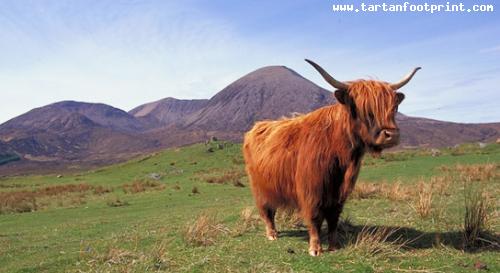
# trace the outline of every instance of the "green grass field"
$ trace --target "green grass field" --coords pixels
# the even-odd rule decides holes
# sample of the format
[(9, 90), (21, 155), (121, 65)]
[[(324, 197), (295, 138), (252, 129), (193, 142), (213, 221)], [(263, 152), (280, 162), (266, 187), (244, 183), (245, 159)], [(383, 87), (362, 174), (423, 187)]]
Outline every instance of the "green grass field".
[[(341, 249), (315, 258), (308, 255), (307, 234), (305, 227), (297, 224), (293, 215), (281, 213), (278, 220), (279, 240), (270, 242), (265, 239), (263, 226), (256, 214), (245, 174), (240, 144), (212, 143), (213, 152), (207, 152), (207, 147), (201, 144), (169, 150), (114, 166), (70, 175), (27, 176), (2, 178), (0, 184), (0, 272), (482, 272), (500, 272), (499, 238), (500, 144), (491, 144), (481, 149), (472, 145), (443, 150), (440, 156), (433, 157), (428, 151), (422, 150), (388, 153), (379, 158), (365, 157), (358, 185), (341, 216), (345, 221), (341, 227)], [(465, 246), (463, 236), (465, 193), (480, 191), (486, 212), (484, 225), (477, 244)]]

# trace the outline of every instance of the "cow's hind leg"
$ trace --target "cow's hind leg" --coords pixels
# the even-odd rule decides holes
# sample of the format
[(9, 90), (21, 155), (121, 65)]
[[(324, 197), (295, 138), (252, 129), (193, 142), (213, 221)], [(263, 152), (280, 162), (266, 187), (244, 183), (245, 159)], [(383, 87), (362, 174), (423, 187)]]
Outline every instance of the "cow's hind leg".
[(275, 220), (276, 209), (271, 207), (267, 205), (259, 205), (258, 207), (260, 215), (265, 223), (266, 227), (266, 237), (270, 240), (276, 240), (277, 238), (277, 233), (275, 225)]
[(342, 211), (343, 205), (336, 205), (336, 206), (329, 208), (325, 210), (325, 216), (328, 226), (328, 242), (329, 244), (328, 251), (334, 251), (336, 250), (337, 238), (337, 229), (339, 218), (340, 215)]

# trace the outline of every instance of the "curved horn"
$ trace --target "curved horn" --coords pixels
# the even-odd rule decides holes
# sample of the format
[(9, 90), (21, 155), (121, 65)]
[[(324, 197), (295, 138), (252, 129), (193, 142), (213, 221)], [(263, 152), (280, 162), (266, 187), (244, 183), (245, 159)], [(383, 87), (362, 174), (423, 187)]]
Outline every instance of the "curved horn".
[(421, 69), (421, 67), (416, 67), (416, 68), (399, 82), (397, 83), (390, 84), (390, 87), (394, 90), (395, 90), (399, 89), (405, 85), (410, 81), (417, 71)]
[(325, 71), (322, 67), (310, 60), (306, 59), (304, 60), (306, 61), (314, 67), (329, 84), (338, 89), (347, 90), (349, 86), (348, 84), (338, 81), (335, 79)]

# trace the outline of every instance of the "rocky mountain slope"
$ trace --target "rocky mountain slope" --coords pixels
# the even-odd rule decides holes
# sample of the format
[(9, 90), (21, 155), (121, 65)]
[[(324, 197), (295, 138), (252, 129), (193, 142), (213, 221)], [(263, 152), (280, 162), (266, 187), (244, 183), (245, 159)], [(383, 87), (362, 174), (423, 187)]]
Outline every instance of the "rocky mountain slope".
[(203, 108), (187, 117), (183, 126), (189, 128), (197, 128), (205, 130), (228, 131), (245, 131), (251, 127), (255, 121), (266, 119), (274, 119), (294, 113), (306, 113), (325, 105), (332, 104), (335, 100), (331, 93), (299, 75), (294, 71), (282, 66), (271, 66), (262, 68), (248, 74), (234, 82), (212, 97)]
[(181, 100), (169, 97), (157, 101), (141, 105), (129, 111), (128, 113), (146, 124), (150, 128), (154, 128), (163, 127), (175, 124), (181, 124), (187, 116), (201, 109), (206, 106), (208, 100), (204, 99), (196, 100)]
[(156, 143), (139, 135), (146, 128), (140, 121), (122, 110), (103, 104), (96, 104), (71, 101), (63, 101), (34, 109), (22, 115), (8, 121), (0, 126), (0, 139), (4, 152), (14, 152), (21, 155), (25, 159), (33, 161), (45, 161), (92, 160), (104, 158), (109, 160), (120, 158), (126, 154), (154, 148)]

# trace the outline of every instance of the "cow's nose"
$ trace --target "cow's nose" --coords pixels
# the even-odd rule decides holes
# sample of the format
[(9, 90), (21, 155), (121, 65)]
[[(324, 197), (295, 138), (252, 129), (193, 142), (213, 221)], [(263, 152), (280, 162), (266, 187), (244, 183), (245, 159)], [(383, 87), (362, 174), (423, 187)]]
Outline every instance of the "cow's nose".
[(399, 140), (399, 130), (397, 129), (384, 129), (383, 128), (382, 133), (384, 137), (386, 142), (396, 141)]

